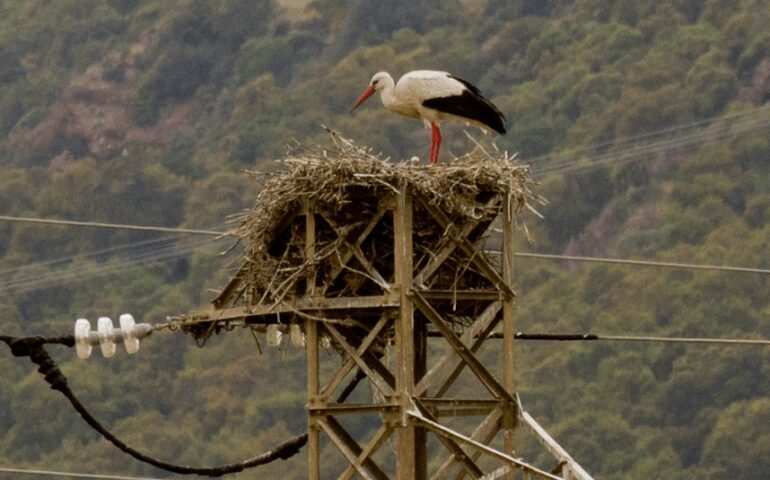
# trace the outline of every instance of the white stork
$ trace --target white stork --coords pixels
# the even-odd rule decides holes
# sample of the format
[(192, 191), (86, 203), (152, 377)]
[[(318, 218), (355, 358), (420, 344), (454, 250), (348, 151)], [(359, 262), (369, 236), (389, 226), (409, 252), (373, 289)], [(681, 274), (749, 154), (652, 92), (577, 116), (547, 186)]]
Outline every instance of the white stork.
[(438, 163), (440, 145), (442, 138), (438, 123), (444, 120), (453, 119), (478, 126), (484, 130), (491, 129), (501, 134), (506, 132), (504, 124), (505, 118), (498, 108), (482, 95), (477, 87), (446, 72), (426, 70), (418, 70), (404, 74), (396, 84), (388, 72), (379, 72), (373, 76), (369, 85), (351, 109), (351, 113), (377, 91), (381, 91), (381, 101), (388, 110), (413, 118), (421, 118), (426, 126), (430, 126), (432, 133), (430, 164)]

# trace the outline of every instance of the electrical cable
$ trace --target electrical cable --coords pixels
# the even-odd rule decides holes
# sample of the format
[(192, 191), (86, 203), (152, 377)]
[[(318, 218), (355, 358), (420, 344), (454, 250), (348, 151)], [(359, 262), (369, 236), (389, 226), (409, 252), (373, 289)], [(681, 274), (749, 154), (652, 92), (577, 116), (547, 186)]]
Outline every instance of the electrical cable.
[(104, 474), (96, 474), (69, 472), (56, 471), (36, 469), (24, 469), (5, 467), (0, 467), (0, 473), (8, 473), (26, 475), (34, 475), (52, 477), (63, 477), (88, 479), (111, 480), (163, 480), (157, 478)]
[(549, 173), (570, 172), (593, 169), (603, 165), (645, 160), (662, 152), (696, 145), (709, 141), (723, 140), (739, 133), (753, 130), (770, 125), (770, 119), (766, 119), (750, 125), (742, 125), (729, 131), (716, 132), (704, 131), (697, 131), (689, 135), (639, 144), (625, 150), (605, 153), (588, 159), (591, 163), (578, 163), (571, 159), (565, 160), (548, 165), (538, 171), (536, 175), (541, 176)]
[[(194, 467), (164, 462), (132, 448), (114, 435), (97, 421), (78, 399), (68, 386), (67, 379), (44, 347), (47, 344), (57, 344), (72, 348), (75, 344), (74, 335), (51, 337), (34, 336), (30, 337), (17, 337), (0, 335), (0, 341), (6, 343), (15, 357), (27, 357), (38, 366), (38, 371), (44, 378), (51, 388), (63, 394), (87, 424), (118, 448), (136, 459), (167, 471), (182, 474), (194, 474), (215, 477), (238, 472), (272, 462), (279, 459), (285, 460), (297, 454), (302, 447), (307, 443), (308, 437), (307, 433), (295, 436), (281, 443), (271, 450), (247, 460), (240, 462), (213, 467)], [(337, 398), (338, 403), (344, 402), (357, 386), (367, 375), (359, 369)], [(111, 478), (98, 476), (85, 478)]]
[(91, 251), (82, 254), (78, 254), (55, 258), (37, 262), (30, 263), (4, 269), (0, 269), (0, 278), (5, 278), (25, 270), (43, 267), (49, 268), (60, 264), (64, 264), (79, 259), (84, 259), (107, 256), (107, 255), (125, 252), (144, 247), (155, 247), (160, 244), (166, 244), (171, 243), (183, 237), (182, 235), (175, 235), (144, 240)]
[(132, 230), (166, 233), (175, 233), (205, 235), (222, 237), (235, 236), (233, 232), (219, 232), (208, 230), (179, 228), (122, 224), (118, 224), (97, 222), (75, 221), (52, 219), (46, 219), (27, 217), (20, 217), (0, 215), (0, 220), (16, 222), (47, 224), (66, 226), (74, 226), (100, 228)]
[(540, 155), (530, 159), (531, 164), (544, 162), (549, 159), (568, 154), (572, 155), (588, 151), (601, 149), (605, 147), (615, 147), (627, 143), (634, 142), (656, 136), (660, 136), (694, 128), (704, 126), (735, 119), (741, 119), (745, 117), (760, 116), (760, 118), (766, 115), (770, 114), (770, 106), (766, 105), (749, 109), (745, 111), (718, 116), (683, 124), (674, 125), (658, 130), (641, 134), (614, 139), (609, 141), (599, 142), (593, 144), (580, 146), (570, 149), (557, 152)]
[[(549, 173), (559, 173), (589, 170), (611, 163), (619, 163), (642, 160), (664, 151), (693, 146), (707, 141), (712, 142), (732, 137), (747, 132), (770, 126), (770, 107), (759, 107), (748, 112), (739, 113), (667, 128), (658, 131), (632, 137), (627, 137), (608, 142), (603, 142), (592, 145), (535, 157), (529, 161), (531, 165), (543, 163), (552, 158), (567, 156), (571, 158), (548, 164), (536, 172), (536, 176), (541, 177)], [(574, 162), (575, 155), (603, 148), (607, 151), (598, 155), (584, 157), (590, 162), (584, 163)], [(625, 144), (645, 139), (646, 140), (620, 150), (613, 150), (612, 147), (619, 147)], [(677, 134), (672, 136), (664, 136), (672, 133)], [(734, 119), (733, 123), (725, 122)]]
[(685, 343), (708, 344), (748, 345), (770, 346), (770, 340), (756, 339), (733, 339), (711, 338), (666, 337), (650, 336), (606, 335), (597, 335), (597, 340), (619, 341), (626, 342), (642, 342), (665, 343)]
[(6, 281), (0, 281), (0, 290), (7, 290), (17, 294), (54, 286), (61, 283), (93, 278), (95, 276), (102, 276), (125, 270), (128, 267), (138, 266), (181, 258), (195, 251), (205, 247), (211, 246), (212, 239), (188, 241), (181, 246), (177, 245), (168, 245), (156, 250), (135, 255), (127, 259), (109, 263), (101, 264), (90, 263), (75, 265), (56, 271), (46, 272), (45, 276), (41, 276), (39, 272), (32, 272), (24, 276), (9, 277)]
[[(633, 260), (597, 257), (549, 254), (545, 254), (522, 252), (516, 252), (514, 255), (518, 257), (576, 261), (602, 263), (610, 263), (686, 269), (712, 270), (751, 273), (770, 274), (770, 269), (731, 266), (727, 265), (716, 265), (672, 262), (663, 262), (643, 260)], [(187, 230), (183, 229), (178, 233), (195, 234), (193, 235), (204, 234), (209, 236), (221, 234), (215, 230)], [(13, 280), (5, 283), (0, 283), (0, 289), (5, 288), (10, 288), (16, 285)], [(164, 259), (169, 257), (161, 256), (156, 257), (148, 257), (147, 262), (157, 259)], [(155, 228), (135, 225), (126, 225), (126, 227), (148, 228)], [(18, 221), (27, 221), (22, 217), (11, 217)], [(123, 228), (118, 224), (112, 224), (114, 228)], [(489, 250), (487, 252), (498, 253), (500, 251)], [(0, 221), (9, 217), (0, 216)]]
[(770, 269), (714, 265), (671, 262), (666, 262), (626, 259), (608, 258), (581, 256), (546, 254), (519, 252), (515, 252), (514, 257), (573, 261), (597, 263), (605, 263), (642, 266), (666, 268), (708, 270), (749, 273), (770, 274)]
[(73, 407), (90, 426), (118, 448), (138, 460), (168, 471), (181, 474), (195, 474), (215, 477), (238, 472), (265, 464), (280, 459), (287, 459), (298, 453), (307, 441), (307, 434), (298, 435), (278, 445), (273, 449), (250, 459), (240, 462), (213, 467), (193, 467), (168, 463), (141, 452), (131, 447), (115, 436), (95, 419), (69, 388), (66, 378), (44, 347), (45, 344), (59, 344), (71, 347), (76, 343), (73, 335), (48, 338), (42, 337), (20, 337), (0, 336), (0, 340), (6, 343), (14, 356), (19, 357), (28, 356), (32, 362), (38, 365), (38, 371), (49, 384), (52, 389), (60, 392), (68, 399)]
[[(530, 341), (554, 341), (558, 342), (571, 341), (607, 341), (630, 342), (665, 343), (706, 344), (739, 345), (770, 346), (770, 340), (762, 339), (729, 339), (715, 338), (681, 337), (643, 336), (619, 335), (601, 335), (589, 333), (581, 334), (566, 334), (534, 333), (517, 332), (514, 336), (514, 340)], [(504, 339), (502, 332), (493, 332), (486, 336), (491, 339)], [(436, 337), (442, 337), (441, 332), (430, 331), (427, 336)]]
[[(106, 275), (133, 265), (142, 265), (154, 262), (175, 260), (215, 242), (234, 238), (232, 234), (223, 235), (222, 229), (225, 225), (221, 224), (211, 229), (204, 230), (196, 229), (175, 229), (137, 225), (115, 224), (100, 224), (92, 222), (74, 222), (23, 217), (0, 216), (0, 219), (22, 222), (62, 224), (68, 226), (96, 226), (108, 228), (151, 231), (162, 233), (176, 233), (172, 236), (141, 241), (75, 255), (0, 270), (0, 277), (6, 281), (0, 281), (0, 290), (12, 289), (15, 294), (27, 292), (97, 275)], [(59, 270), (47, 272), (41, 277), (40, 267), (48, 269), (57, 265), (78, 260), (100, 257), (112, 253), (123, 253), (129, 258), (115, 262), (92, 264), (93, 263), (71, 265)], [(209, 238), (203, 241), (197, 240), (189, 240), (190, 235), (203, 235)], [(151, 251), (135, 253), (135, 249), (151, 247)], [(183, 237), (181, 245), (176, 242)]]
[[(179, 234), (168, 237), (141, 241), (77, 255), (0, 270), (0, 278), (6, 280), (0, 282), (0, 290), (9, 290), (17, 294), (57, 285), (65, 282), (69, 283), (95, 276), (102, 276), (111, 274), (129, 267), (174, 260), (224, 240), (232, 241), (231, 237), (206, 238), (201, 240), (189, 235)], [(116, 261), (93, 263), (75, 263), (60, 269), (45, 272), (45, 275), (41, 275), (40, 267), (47, 269), (61, 263), (98, 257), (105, 254), (121, 252), (125, 258)], [(150, 246), (152, 250), (135, 253), (134, 250)], [(223, 225), (219, 225), (209, 232), (217, 231)]]
[[(517, 332), (514, 337), (517, 340), (569, 341), (600, 341), (644, 342), (661, 343), (685, 343), (708, 344), (745, 345), (770, 346), (770, 340), (758, 339), (735, 339), (679, 337), (641, 336), (619, 335), (575, 334), (553, 334)], [(502, 334), (497, 331), (489, 335), (489, 338), (503, 338)]]

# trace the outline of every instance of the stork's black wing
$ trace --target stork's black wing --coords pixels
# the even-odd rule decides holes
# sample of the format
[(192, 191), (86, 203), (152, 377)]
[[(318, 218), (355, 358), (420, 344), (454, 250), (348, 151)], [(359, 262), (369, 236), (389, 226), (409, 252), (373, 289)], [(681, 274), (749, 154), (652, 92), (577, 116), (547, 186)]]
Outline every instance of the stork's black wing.
[(465, 88), (461, 94), (457, 95), (431, 98), (423, 101), (423, 106), (447, 113), (479, 122), (499, 133), (504, 134), (506, 130), (504, 125), (505, 117), (494, 104), (483, 96), (477, 87), (464, 80), (451, 76), (449, 77), (461, 83)]

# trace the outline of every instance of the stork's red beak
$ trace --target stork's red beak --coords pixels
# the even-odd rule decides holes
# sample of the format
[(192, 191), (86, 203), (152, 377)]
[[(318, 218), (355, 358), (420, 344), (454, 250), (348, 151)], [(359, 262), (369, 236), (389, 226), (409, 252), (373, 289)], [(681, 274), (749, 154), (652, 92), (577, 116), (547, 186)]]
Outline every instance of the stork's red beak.
[(371, 96), (375, 93), (376, 89), (372, 86), (369, 86), (362, 94), (357, 101), (350, 110), (351, 113), (354, 110), (362, 104)]

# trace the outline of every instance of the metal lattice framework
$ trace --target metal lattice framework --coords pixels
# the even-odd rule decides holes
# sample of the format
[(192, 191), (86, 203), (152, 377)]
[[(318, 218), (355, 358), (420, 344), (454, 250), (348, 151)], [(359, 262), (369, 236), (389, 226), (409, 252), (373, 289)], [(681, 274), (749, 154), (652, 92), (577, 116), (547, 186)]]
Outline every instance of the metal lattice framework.
[[(307, 356), (309, 436), (308, 443), (308, 477), (318, 480), (326, 470), (321, 441), (332, 444), (346, 462), (335, 474), (340, 479), (514, 478), (518, 470), (536, 478), (575, 479), (591, 478), (523, 409), (515, 393), (513, 256), (514, 210), (511, 195), (483, 191), (476, 197), (476, 217), (455, 219), (406, 182), (385, 194), (364, 193), (344, 207), (331, 208), (307, 198), (282, 220), (271, 249), (277, 260), (268, 281), (250, 282), (259, 266), (247, 261), (209, 309), (191, 313), (182, 321), (182, 328), (201, 338), (220, 328), (239, 323), (259, 331), (274, 323), (300, 325), (304, 334)], [(525, 426), (555, 457), (558, 469), (548, 472), (514, 457), (514, 429)], [(491, 333), (502, 330), (503, 342), (501, 364), (492, 369), (476, 355)], [(496, 218), (502, 229), (502, 256), (498, 265), (479, 248)], [(353, 401), (350, 394), (360, 379), (367, 379), (373, 393), (370, 401)], [(362, 436), (346, 425), (355, 425), (356, 416), (379, 422), (373, 433)], [(324, 363), (319, 351), (329, 345), (342, 355), (342, 361), (333, 366)], [(468, 431), (457, 431), (448, 424), (459, 417), (477, 417)], [(463, 376), (473, 378), (480, 386), (469, 394), (457, 384)], [(440, 446), (428, 452), (428, 439), (432, 434)], [(434, 460), (443, 452), (444, 461)]]

